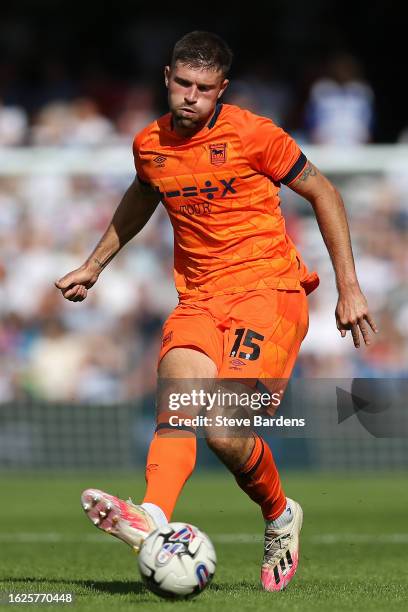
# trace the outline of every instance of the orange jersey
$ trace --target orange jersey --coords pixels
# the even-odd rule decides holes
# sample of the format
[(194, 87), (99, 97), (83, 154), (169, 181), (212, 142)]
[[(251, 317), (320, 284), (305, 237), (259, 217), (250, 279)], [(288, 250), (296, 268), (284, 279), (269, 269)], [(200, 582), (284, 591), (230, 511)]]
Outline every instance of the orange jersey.
[(309, 274), (294, 245), (286, 233), (285, 222), (280, 209), (279, 189), (281, 183), (288, 184), (297, 178), (304, 168), (307, 160), (293, 139), (270, 120), (233, 105), (219, 104), (210, 122), (193, 137), (183, 138), (172, 129), (171, 112), (153, 122), (135, 137), (133, 147), (136, 171), (139, 179), (159, 191), (170, 218), (174, 231), (174, 261), (175, 283), (181, 300), (195, 300), (217, 295), (268, 288), (299, 290), (303, 285), (308, 293), (319, 283), (316, 273)]

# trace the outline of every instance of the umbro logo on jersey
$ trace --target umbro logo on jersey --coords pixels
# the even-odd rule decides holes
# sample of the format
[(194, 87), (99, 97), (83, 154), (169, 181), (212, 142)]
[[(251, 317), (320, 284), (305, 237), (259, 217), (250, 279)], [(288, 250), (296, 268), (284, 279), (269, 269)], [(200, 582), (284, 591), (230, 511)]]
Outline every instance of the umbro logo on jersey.
[(160, 155), (153, 159), (154, 164), (155, 162), (156, 167), (164, 167), (167, 160), (167, 157)]
[(215, 144), (209, 146), (210, 152), (210, 160), (211, 164), (216, 165), (220, 165), (224, 164), (227, 160), (227, 146), (226, 142), (221, 144)]

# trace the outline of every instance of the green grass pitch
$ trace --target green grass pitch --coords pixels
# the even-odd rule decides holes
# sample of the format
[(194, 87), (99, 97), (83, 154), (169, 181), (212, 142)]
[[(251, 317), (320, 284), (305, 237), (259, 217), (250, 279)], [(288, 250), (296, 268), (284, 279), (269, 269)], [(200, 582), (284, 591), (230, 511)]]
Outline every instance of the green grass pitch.
[(186, 486), (173, 519), (194, 523), (208, 533), (214, 542), (218, 557), (218, 565), (214, 581), (206, 591), (196, 599), (184, 602), (169, 602), (161, 600), (146, 590), (139, 580), (135, 554), (122, 543), (100, 532), (88, 522), (79, 504), (79, 495), (82, 489), (91, 486), (104, 489), (122, 497), (131, 496), (137, 501), (143, 490), (143, 480), (133, 475), (94, 474), (24, 475), (4, 474), (0, 476), (1, 503), (0, 542), (0, 592), (75, 592), (75, 604), (63, 608), (90, 611), (121, 610), (144, 611), (227, 611), (262, 610), (275, 611), (408, 610), (408, 490), (406, 474), (337, 475), (333, 474), (282, 474), (286, 492), (302, 504), (305, 516), (301, 545), (301, 559), (297, 575), (287, 590), (281, 593), (265, 593), (259, 587), (259, 568), (262, 551), (262, 521), (257, 507), (248, 500), (226, 471), (203, 473), (198, 470)]

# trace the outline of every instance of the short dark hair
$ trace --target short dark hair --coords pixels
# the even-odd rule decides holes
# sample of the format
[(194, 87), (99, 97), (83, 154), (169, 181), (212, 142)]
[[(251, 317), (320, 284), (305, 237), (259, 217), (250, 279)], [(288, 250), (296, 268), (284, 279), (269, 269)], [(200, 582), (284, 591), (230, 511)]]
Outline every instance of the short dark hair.
[(171, 65), (173, 66), (178, 61), (194, 69), (198, 69), (202, 68), (215, 70), (221, 70), (224, 76), (226, 76), (232, 64), (233, 54), (231, 50), (225, 41), (221, 37), (214, 33), (203, 31), (194, 31), (185, 35), (176, 43), (172, 54)]

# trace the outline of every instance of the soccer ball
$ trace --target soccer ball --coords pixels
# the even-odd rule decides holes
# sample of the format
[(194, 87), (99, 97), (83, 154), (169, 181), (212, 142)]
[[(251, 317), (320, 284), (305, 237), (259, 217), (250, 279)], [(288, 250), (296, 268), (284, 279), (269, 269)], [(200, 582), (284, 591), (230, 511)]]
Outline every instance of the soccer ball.
[(140, 571), (145, 584), (155, 594), (165, 598), (191, 598), (201, 593), (211, 580), (214, 574), (216, 565), (216, 554), (213, 546), (208, 536), (196, 527), (185, 523), (174, 522), (165, 525), (149, 534), (145, 540), (138, 558)]

